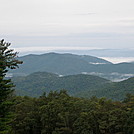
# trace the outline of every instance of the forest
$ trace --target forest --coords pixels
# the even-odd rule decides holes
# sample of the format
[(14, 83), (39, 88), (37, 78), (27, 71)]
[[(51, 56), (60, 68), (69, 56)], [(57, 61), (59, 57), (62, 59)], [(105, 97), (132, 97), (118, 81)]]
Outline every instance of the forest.
[(134, 132), (134, 95), (128, 94), (123, 102), (109, 100), (105, 98), (100, 98), (92, 97), (89, 99), (78, 98), (70, 96), (63, 90), (59, 92), (54, 91), (49, 93), (48, 95), (44, 94), (38, 98), (22, 97), (14, 97), (14, 105), (12, 109), (13, 118), (10, 123), (10, 129), (9, 133), (12, 134), (133, 134)]
[(103, 78), (97, 76), (84, 74), (72, 75), (64, 76), (60, 76), (52, 73), (42, 72), (36, 72), (27, 76), (23, 76), (13, 77), (11, 78), (15, 85), (16, 85), (15, 90), (16, 94), (20, 96), (25, 96), (38, 97), (42, 95), (45, 91), (47, 94), (51, 91), (59, 91), (63, 89), (65, 89), (69, 95), (77, 97), (89, 98), (93, 96), (95, 96), (99, 98), (104, 97), (105, 97), (108, 99), (110, 99), (118, 101), (123, 101), (128, 93), (133, 94), (134, 94), (134, 77), (129, 78), (129, 79), (118, 82), (113, 82)]
[(94, 96), (88, 99), (70, 96), (65, 90), (55, 91), (51, 91), (47, 94), (44, 92), (41, 96), (37, 98), (25, 96), (21, 97), (15, 95), (15, 89), (14, 91), (15, 86), (12, 82), (11, 79), (7, 79), (5, 76), (9, 69), (14, 69), (18, 68), (18, 66), (24, 62), (17, 60), (17, 52), (16, 52), (8, 47), (12, 44), (4, 42), (2, 39), (0, 42), (0, 134), (134, 134), (134, 94), (127, 94), (123, 101), (114, 101), (110, 99), (102, 98), (98, 98)]

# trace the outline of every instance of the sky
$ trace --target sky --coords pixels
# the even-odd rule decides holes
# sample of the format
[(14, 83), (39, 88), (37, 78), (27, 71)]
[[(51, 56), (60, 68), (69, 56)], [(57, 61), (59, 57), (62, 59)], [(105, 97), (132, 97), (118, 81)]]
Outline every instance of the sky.
[(85, 50), (90, 49), (128, 49), (134, 49), (134, 0), (0, 0), (0, 39), (5, 39), (5, 41), (12, 43), (12, 47), (20, 51), (49, 50), (61, 49), (68, 50), (76, 49), (80, 50), (81, 49)]

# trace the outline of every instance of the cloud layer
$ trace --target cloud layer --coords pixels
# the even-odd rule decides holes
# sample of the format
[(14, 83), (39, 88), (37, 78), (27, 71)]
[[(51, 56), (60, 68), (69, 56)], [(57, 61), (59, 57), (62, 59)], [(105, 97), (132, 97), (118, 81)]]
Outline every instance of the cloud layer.
[(82, 46), (89, 47), (104, 47), (108, 48), (113, 47), (132, 47), (132, 44), (134, 44), (134, 7), (133, 9), (134, 1), (132, 0), (110, 0), (112, 1), (104, 0), (101, 1), (99, 0), (44, 0), (46, 1), (40, 0), (11, 0), (13, 1), (6, 0), (2, 0), (0, 6), (0, 14), (1, 18), (0, 23), (0, 27), (1, 33), (0, 38), (4, 38), (8, 41), (13, 42), (14, 45), (18, 47), (29, 46), (36, 46), (36, 45), (40, 46), (44, 45), (51, 46), (64, 46), (68, 45), (74, 47), (78, 47)]

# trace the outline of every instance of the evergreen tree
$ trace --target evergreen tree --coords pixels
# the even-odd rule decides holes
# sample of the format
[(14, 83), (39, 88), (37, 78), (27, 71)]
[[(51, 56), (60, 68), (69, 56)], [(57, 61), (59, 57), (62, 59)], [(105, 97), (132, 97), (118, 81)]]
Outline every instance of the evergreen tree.
[(22, 62), (16, 59), (18, 53), (13, 50), (14, 49), (9, 49), (9, 48), (11, 44), (9, 43), (4, 42), (4, 40), (1, 40), (0, 43), (0, 133), (2, 134), (7, 133), (8, 129), (9, 129), (7, 123), (8, 125), (10, 114), (10, 107), (12, 102), (11, 102), (9, 98), (10, 98), (10, 96), (13, 91), (13, 89), (12, 89), (14, 86), (12, 82), (11, 83), (11, 79), (5, 79), (6, 74), (8, 71), (8, 69), (16, 69), (18, 66), (18, 64), (22, 64)]

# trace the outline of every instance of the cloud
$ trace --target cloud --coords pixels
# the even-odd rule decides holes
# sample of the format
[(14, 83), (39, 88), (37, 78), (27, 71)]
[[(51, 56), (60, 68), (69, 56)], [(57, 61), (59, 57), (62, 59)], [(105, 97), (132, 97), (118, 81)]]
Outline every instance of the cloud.
[(119, 22), (130, 23), (134, 23), (134, 18), (130, 17), (132, 18), (122, 18), (118, 20)]
[(86, 16), (91, 15), (95, 15), (97, 13), (91, 12), (87, 13), (82, 13), (76, 14), (74, 15)]
[(59, 46), (55, 47), (57, 46), (54, 46), (50, 47), (25, 47), (11, 48), (14, 49), (14, 50), (22, 53), (27, 52), (36, 52), (34, 51), (38, 52), (51, 51), (58, 51), (59, 50), (60, 51), (65, 50), (63, 51), (72, 50), (89, 50), (96, 49), (100, 49), (102, 48), (94, 47), (59, 47), (61, 46), (57, 47)]
[(134, 43), (133, 32), (134, 34), (134, 10), (133, 6), (134, 2), (133, 0), (110, 0), (112, 1), (104, 0), (103, 1), (97, 0), (43, 0), (10, 0), (12, 1), (6, 0), (2, 0), (0, 6), (0, 14), (1, 18), (0, 23), (0, 29), (1, 33), (0, 37), (10, 41), (14, 43), (16, 48), (17, 45), (22, 47), (27, 46), (37, 46), (35, 45), (41, 46), (45, 45), (50, 46), (92, 46), (99, 47), (97, 46), (106, 47), (131, 47)]
[(102, 58), (109, 61), (113, 63), (117, 63), (128, 62), (133, 62), (134, 61), (134, 57), (100, 57)]

